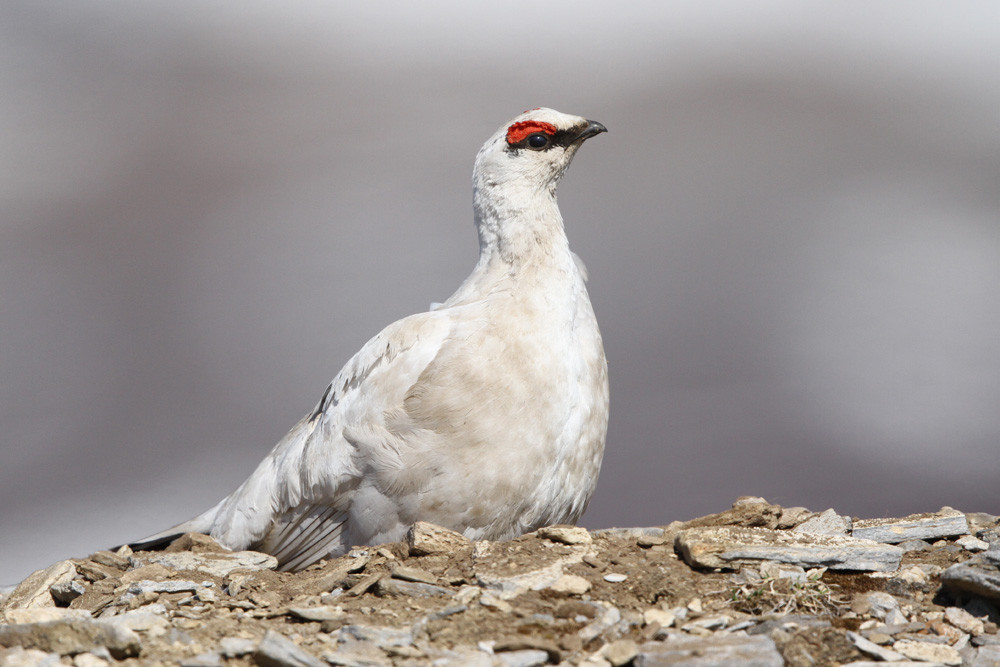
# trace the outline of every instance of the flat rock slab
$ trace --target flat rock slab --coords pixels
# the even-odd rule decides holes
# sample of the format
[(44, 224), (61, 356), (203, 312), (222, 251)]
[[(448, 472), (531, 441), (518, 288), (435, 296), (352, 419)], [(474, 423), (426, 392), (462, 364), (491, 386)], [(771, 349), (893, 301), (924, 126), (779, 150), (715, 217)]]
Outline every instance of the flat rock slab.
[(406, 538), (410, 556), (422, 556), (438, 554), (446, 554), (471, 546), (471, 541), (462, 534), (437, 525), (426, 522), (418, 521), (409, 529)]
[(206, 553), (192, 552), (155, 552), (141, 559), (133, 559), (140, 565), (158, 564), (176, 571), (195, 571), (223, 578), (235, 571), (247, 570), (251, 571), (265, 569), (272, 570), (277, 568), (277, 559), (270, 555), (252, 551), (243, 551), (239, 552)]
[(263, 667), (325, 667), (325, 663), (307, 652), (287, 638), (272, 630), (268, 630), (260, 643), (254, 657), (257, 664)]
[(812, 517), (793, 528), (794, 532), (834, 535), (845, 535), (849, 534), (852, 525), (852, 521), (849, 517), (838, 515), (832, 508), (827, 510), (818, 515)]
[(90, 611), (79, 609), (73, 609), (57, 607), (34, 607), (23, 609), (11, 609), (6, 612), (6, 622), (10, 624), (40, 623), (66, 620), (74, 618), (91, 619)]
[(565, 568), (581, 562), (586, 555), (593, 552), (593, 545), (570, 545), (554, 542), (548, 544), (549, 548), (539, 549), (527, 548), (532, 541), (531, 535), (506, 542), (477, 542), (473, 551), (473, 568), (478, 585), (489, 590), (502, 599), (512, 598), (529, 590), (541, 590), (552, 586), (561, 580)]
[(965, 513), (947, 507), (933, 513), (915, 514), (900, 518), (885, 518), (858, 520), (853, 524), (852, 537), (885, 543), (894, 544), (913, 539), (933, 539), (966, 534), (970, 531)]
[(772, 638), (761, 636), (737, 637), (731, 636), (711, 637), (670, 640), (663, 642), (650, 642), (642, 645), (633, 662), (636, 667), (684, 666), (713, 667), (783, 667), (784, 661)]
[(995, 601), (1000, 601), (1000, 550), (991, 550), (973, 557), (964, 562), (953, 565), (945, 570), (941, 576), (942, 584), (947, 588), (974, 594)]
[(19, 646), (35, 648), (62, 655), (73, 655), (103, 648), (107, 649), (114, 658), (121, 659), (138, 655), (141, 648), (139, 638), (132, 630), (100, 621), (80, 619), (68, 619), (70, 620), (0, 626), (0, 646), (8, 647)]
[(20, 609), (44, 607), (55, 607), (56, 604), (50, 592), (51, 587), (70, 583), (76, 575), (77, 571), (72, 561), (59, 561), (46, 569), (36, 571), (23, 580), (3, 602), (0, 606), (0, 611), (12, 609)]
[(798, 565), (806, 568), (825, 567), (834, 570), (871, 571), (890, 572), (898, 569), (903, 550), (893, 546), (846, 536), (788, 532), (762, 528), (724, 527), (693, 528), (682, 531), (676, 536), (675, 547), (691, 567), (735, 569), (745, 565), (756, 565), (763, 561), (773, 561)]

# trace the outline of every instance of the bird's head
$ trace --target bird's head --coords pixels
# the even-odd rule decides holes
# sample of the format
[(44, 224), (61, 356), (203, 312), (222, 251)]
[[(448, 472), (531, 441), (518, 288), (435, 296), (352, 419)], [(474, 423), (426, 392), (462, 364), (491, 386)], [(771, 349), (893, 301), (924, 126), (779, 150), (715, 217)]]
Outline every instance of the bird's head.
[(527, 189), (532, 191), (547, 190), (554, 194), (556, 183), (570, 163), (576, 151), (585, 140), (607, 130), (602, 124), (582, 117), (566, 114), (547, 108), (537, 108), (525, 112), (504, 125), (483, 145), (477, 156), (474, 171), (474, 182), (477, 188), (505, 187), (515, 190)]

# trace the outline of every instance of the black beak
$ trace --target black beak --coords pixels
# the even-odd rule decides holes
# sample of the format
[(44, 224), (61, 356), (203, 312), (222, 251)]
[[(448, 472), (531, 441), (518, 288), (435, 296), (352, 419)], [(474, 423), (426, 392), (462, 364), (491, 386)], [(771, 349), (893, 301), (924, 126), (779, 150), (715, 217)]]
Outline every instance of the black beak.
[(608, 131), (604, 125), (596, 121), (588, 120), (587, 124), (575, 138), (574, 143), (583, 141), (598, 134), (603, 133)]

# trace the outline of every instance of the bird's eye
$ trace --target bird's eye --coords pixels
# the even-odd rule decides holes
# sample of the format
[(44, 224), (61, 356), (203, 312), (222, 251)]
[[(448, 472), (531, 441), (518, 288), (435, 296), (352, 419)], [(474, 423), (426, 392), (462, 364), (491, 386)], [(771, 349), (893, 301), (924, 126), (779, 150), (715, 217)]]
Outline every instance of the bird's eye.
[(549, 137), (543, 133), (534, 133), (529, 136), (526, 143), (526, 146), (534, 150), (539, 150), (545, 148), (549, 142)]

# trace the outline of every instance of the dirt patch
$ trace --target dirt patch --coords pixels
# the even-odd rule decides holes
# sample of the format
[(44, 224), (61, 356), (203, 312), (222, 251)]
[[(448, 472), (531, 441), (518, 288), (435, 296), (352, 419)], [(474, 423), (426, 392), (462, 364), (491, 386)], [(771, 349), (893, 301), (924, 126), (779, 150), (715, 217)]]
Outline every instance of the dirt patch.
[[(689, 645), (684, 642), (719, 639), (720, 651), (769, 650), (787, 665), (833, 665), (872, 658), (857, 647), (861, 635), (890, 648), (896, 640), (946, 646), (964, 658), (998, 644), (996, 602), (942, 589), (940, 575), (945, 568), (974, 557), (951, 538), (910, 545), (895, 572), (849, 572), (766, 563), (734, 570), (698, 570), (687, 565), (674, 549), (674, 539), (681, 529), (729, 525), (771, 529), (816, 515), (797, 507), (793, 513), (771, 504), (742, 500), (730, 510), (682, 524), (570, 535), (535, 533), (504, 543), (457, 544), (445, 553), (411, 556), (405, 543), (360, 548), (297, 573), (279, 572), (260, 565), (218, 566), (242, 555), (228, 553), (203, 536), (184, 536), (159, 555), (155, 553), (104, 552), (72, 562), (73, 580), (67, 583), (63, 567), (46, 605), (53, 614), (73, 614), (74, 632), (81, 623), (120, 623), (136, 636), (134, 654), (120, 655), (124, 664), (233, 665), (282, 662), (268, 651), (283, 650), (277, 636), (309, 658), (336, 664), (497, 664), (503, 654), (521, 664), (629, 664), (637, 655)], [(8, 604), (9, 626), (0, 626), (0, 644), (23, 646), (7, 651), (44, 650), (42, 635), (32, 635), (31, 621), (41, 626), (54, 621), (28, 609), (19, 612)], [(997, 521), (977, 514), (975, 529), (983, 536), (997, 531)], [(101, 647), (64, 648), (58, 650), (64, 657), (87, 652), (100, 660)], [(16, 591), (9, 599), (39, 599), (37, 592)], [(702, 645), (691, 654), (709, 655)], [(20, 627), (5, 635), (3, 627)]]

